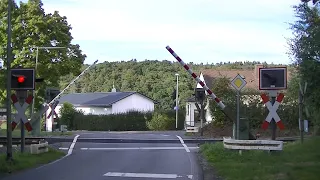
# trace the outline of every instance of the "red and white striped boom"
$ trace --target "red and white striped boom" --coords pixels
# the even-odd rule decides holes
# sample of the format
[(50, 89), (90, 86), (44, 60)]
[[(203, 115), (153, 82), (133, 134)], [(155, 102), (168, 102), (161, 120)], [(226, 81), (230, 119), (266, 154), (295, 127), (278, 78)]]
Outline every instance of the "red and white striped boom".
[(166, 48), (175, 58), (189, 73), (207, 92), (215, 101), (222, 110), (224, 110), (226, 106), (220, 100), (204, 83), (204, 82), (200, 80), (200, 79), (192, 70), (187, 64), (185, 64), (183, 60), (168, 46), (166, 46)]

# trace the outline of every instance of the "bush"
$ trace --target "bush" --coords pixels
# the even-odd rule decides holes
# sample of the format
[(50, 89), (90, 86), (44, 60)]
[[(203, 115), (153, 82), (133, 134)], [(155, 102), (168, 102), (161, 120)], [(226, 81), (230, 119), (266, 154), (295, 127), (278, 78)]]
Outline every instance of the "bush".
[(82, 112), (78, 111), (74, 108), (72, 104), (65, 102), (61, 108), (60, 110), (61, 118), (60, 117), (59, 122), (60, 126), (62, 124), (67, 125), (68, 129), (74, 129), (75, 116), (83, 114)]
[[(176, 112), (174, 111), (155, 111), (152, 116), (152, 118), (151, 120), (147, 122), (148, 129), (151, 130), (176, 130)], [(183, 111), (178, 111), (178, 129), (180, 130), (184, 128), (185, 116)]]
[(155, 112), (152, 116), (152, 117), (151, 121), (147, 122), (148, 129), (153, 130), (170, 130), (175, 129), (175, 119), (171, 117), (168, 116), (168, 114), (164, 114), (159, 112)]

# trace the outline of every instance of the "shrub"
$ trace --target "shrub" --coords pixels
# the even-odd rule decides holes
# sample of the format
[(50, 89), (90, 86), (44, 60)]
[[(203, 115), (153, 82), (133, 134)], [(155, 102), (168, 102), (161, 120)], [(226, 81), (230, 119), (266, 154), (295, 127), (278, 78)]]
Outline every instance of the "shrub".
[(78, 111), (74, 108), (72, 104), (65, 102), (61, 108), (60, 110), (61, 118), (60, 117), (59, 122), (60, 126), (62, 124), (67, 125), (68, 129), (74, 129), (75, 116), (78, 114), (83, 114), (82, 112)]
[(155, 112), (152, 116), (152, 117), (151, 121), (147, 122), (147, 125), (150, 130), (168, 130), (175, 129), (175, 119), (172, 119), (174, 118), (168, 116), (168, 114), (161, 113), (159, 112)]

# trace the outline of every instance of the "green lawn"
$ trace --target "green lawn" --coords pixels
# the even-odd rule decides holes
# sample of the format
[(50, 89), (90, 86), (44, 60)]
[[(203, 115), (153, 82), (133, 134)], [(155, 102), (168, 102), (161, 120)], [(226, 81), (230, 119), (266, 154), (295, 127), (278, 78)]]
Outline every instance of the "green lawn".
[(36, 154), (34, 155), (26, 153), (22, 154), (17, 152), (13, 154), (13, 162), (10, 163), (6, 161), (6, 154), (0, 154), (0, 173), (5, 174), (11, 172), (11, 173), (17, 171), (35, 167), (45, 164), (46, 164), (62, 157), (66, 154), (65, 153), (50, 148), (48, 152), (40, 154)]
[(284, 150), (281, 152), (273, 152), (270, 154), (264, 151), (246, 151), (239, 155), (238, 151), (225, 150), (222, 143), (210, 144), (205, 144), (200, 147), (201, 152), (213, 167), (217, 174), (221, 176), (226, 180), (319, 180), (320, 178), (320, 137), (314, 137), (307, 140), (302, 144), (299, 142), (289, 143), (284, 146)]

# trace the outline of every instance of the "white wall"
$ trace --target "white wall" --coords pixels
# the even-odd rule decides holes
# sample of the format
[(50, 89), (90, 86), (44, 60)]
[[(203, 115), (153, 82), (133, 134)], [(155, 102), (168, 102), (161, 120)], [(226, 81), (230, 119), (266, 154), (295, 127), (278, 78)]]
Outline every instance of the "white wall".
[(139, 94), (134, 94), (132, 95), (127, 97), (119, 101), (112, 105), (112, 113), (115, 114), (119, 113), (123, 113), (134, 110), (137, 111), (143, 112), (150, 111), (154, 111), (154, 102), (151, 100)]
[(186, 118), (185, 120), (187, 125), (189, 126), (193, 126), (195, 125), (194, 118), (194, 111), (196, 108), (195, 103), (193, 102), (187, 102), (186, 105)]
[[(96, 115), (105, 114), (109, 114), (113, 113), (114, 114), (119, 113), (123, 113), (127, 112), (131, 110), (140, 111), (154, 111), (154, 102), (151, 100), (139, 94), (134, 94), (130, 96), (119, 101), (112, 105), (112, 108), (96, 107), (74, 107), (78, 110), (82, 110), (83, 111), (85, 115), (90, 114)], [(55, 110), (60, 118), (60, 114), (59, 112), (62, 106), (63, 105), (58, 105)]]

